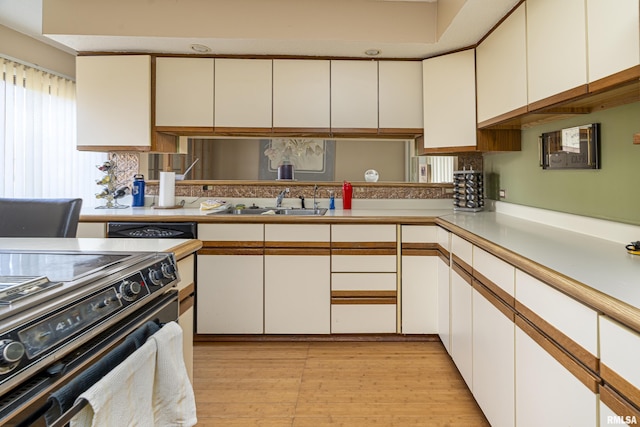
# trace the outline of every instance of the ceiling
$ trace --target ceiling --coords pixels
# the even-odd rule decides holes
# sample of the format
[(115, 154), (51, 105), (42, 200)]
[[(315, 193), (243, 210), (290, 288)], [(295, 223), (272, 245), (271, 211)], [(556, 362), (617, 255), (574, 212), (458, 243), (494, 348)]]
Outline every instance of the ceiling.
[(474, 45), (521, 0), (107, 0), (0, 0), (0, 24), (73, 54), (80, 52), (136, 52), (194, 54), (191, 45), (197, 44), (209, 47), (212, 55), (243, 55), (349, 57), (367, 57), (365, 51), (373, 49), (380, 51), (376, 58), (424, 58)]

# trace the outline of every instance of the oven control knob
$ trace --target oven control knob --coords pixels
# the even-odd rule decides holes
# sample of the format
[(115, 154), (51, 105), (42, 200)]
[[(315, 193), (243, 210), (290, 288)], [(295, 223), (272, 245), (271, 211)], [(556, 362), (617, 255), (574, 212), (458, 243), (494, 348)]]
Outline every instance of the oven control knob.
[(0, 343), (0, 365), (9, 365), (20, 361), (26, 351), (22, 343), (10, 340), (2, 340)]
[(140, 292), (142, 288), (139, 282), (135, 281), (124, 280), (120, 286), (120, 293), (123, 299), (129, 301), (133, 301), (137, 296)]
[(148, 276), (152, 284), (158, 286), (162, 285), (162, 274), (159, 270), (155, 269), (149, 269), (149, 271)]
[(162, 272), (165, 278), (171, 279), (175, 279), (175, 270), (174, 265), (170, 264), (163, 263), (161, 267)]

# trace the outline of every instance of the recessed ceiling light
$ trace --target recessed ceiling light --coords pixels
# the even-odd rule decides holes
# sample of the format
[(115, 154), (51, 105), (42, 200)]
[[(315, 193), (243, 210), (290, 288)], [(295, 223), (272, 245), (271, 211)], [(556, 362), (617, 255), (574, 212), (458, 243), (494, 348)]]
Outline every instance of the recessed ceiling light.
[(192, 50), (198, 53), (207, 53), (211, 52), (211, 48), (205, 45), (199, 44), (191, 44), (190, 46), (191, 50)]
[(369, 56), (376, 56), (380, 54), (380, 50), (376, 49), (369, 49), (364, 52), (364, 53)]

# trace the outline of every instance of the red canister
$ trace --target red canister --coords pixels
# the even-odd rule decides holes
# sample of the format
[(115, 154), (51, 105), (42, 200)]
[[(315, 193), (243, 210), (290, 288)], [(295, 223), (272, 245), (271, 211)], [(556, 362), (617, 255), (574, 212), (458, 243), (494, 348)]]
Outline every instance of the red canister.
[(353, 191), (351, 183), (344, 181), (342, 190), (343, 202), (343, 209), (351, 209), (352, 195)]

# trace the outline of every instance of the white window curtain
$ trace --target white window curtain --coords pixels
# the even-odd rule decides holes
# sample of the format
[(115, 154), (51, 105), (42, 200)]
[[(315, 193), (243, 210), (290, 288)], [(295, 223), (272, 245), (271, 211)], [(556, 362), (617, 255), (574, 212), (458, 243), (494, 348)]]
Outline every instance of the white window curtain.
[(448, 183), (453, 182), (453, 173), (455, 168), (456, 158), (455, 156), (430, 156), (428, 162), (431, 166), (432, 176), (431, 182), (436, 183)]
[(101, 174), (95, 166), (107, 159), (107, 153), (80, 152), (76, 150), (76, 116), (75, 83), (69, 79), (0, 57), (2, 64), (0, 86), (0, 168), (0, 197), (57, 198), (82, 197), (84, 206), (95, 206), (96, 180)]

